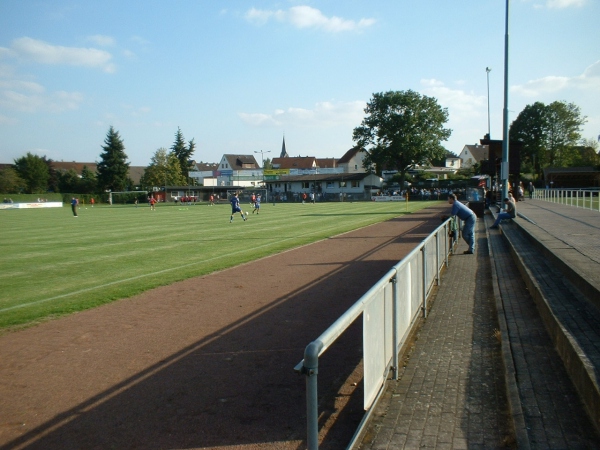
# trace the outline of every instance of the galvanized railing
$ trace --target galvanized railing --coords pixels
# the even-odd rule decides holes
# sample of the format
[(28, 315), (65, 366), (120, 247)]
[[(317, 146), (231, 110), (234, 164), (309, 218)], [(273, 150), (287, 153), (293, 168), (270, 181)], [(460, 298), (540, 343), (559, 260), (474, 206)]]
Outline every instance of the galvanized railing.
[[(448, 262), (448, 257), (451, 252), (450, 220), (447, 220), (396, 265), (323, 333), (306, 347), (303, 359), (293, 370), (306, 376), (307, 428), (307, 449), (312, 450), (318, 449), (318, 378), (319, 358), (348, 328), (354, 321), (362, 315), (363, 321), (363, 360), (364, 410), (370, 410), (380, 394), (390, 373), (397, 379), (399, 366), (398, 355), (405, 344), (421, 313), (425, 318), (427, 314), (427, 299), (433, 287), (440, 283), (440, 271)], [(367, 413), (356, 433), (355, 439), (359, 434), (368, 417)]]
[(553, 189), (536, 189), (533, 194), (533, 198), (582, 208), (600, 211), (600, 190), (596, 189)]

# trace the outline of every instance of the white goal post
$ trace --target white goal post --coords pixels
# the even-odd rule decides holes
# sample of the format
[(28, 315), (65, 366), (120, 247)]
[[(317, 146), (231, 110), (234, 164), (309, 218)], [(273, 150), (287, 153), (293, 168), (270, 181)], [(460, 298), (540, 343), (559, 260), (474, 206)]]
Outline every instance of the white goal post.
[(109, 205), (113, 205), (113, 194), (125, 194), (127, 199), (128, 198), (130, 197), (133, 198), (141, 194), (147, 195), (148, 191), (115, 191), (117, 192), (110, 191), (109, 194)]

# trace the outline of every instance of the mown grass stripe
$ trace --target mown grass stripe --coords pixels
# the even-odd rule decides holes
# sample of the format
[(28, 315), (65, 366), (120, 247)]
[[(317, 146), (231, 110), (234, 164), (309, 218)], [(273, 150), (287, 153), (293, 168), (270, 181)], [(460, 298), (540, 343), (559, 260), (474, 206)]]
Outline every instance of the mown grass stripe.
[[(290, 204), (262, 205), (260, 217), (250, 214), (248, 223), (243, 223), (239, 216), (229, 225), (229, 207), (195, 206), (185, 210), (163, 205), (154, 212), (142, 207), (98, 207), (82, 211), (79, 218), (73, 218), (67, 209), (27, 211), (10, 211), (8, 215), (0, 214), (0, 223), (9, 236), (20, 236), (1, 243), (0, 278), (3, 287), (0, 296), (0, 327), (35, 321), (47, 316), (81, 310), (116, 299), (131, 296), (151, 288), (222, 269), (395, 217), (407, 212), (403, 203), (347, 203), (338, 203), (311, 205)], [(433, 203), (410, 202), (408, 213)]]

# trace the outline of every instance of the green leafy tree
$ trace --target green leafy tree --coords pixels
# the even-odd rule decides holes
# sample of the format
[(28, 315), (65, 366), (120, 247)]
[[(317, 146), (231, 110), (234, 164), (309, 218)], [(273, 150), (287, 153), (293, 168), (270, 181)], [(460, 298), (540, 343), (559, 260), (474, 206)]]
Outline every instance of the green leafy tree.
[(575, 147), (581, 139), (581, 128), (588, 119), (581, 115), (581, 111), (579, 107), (572, 103), (568, 103), (555, 101), (548, 106), (548, 143), (549, 161), (550, 165), (559, 167), (572, 165), (577, 155), (577, 151)]
[(597, 140), (591, 139), (583, 139), (581, 142), (581, 146), (575, 162), (576, 166), (591, 166), (596, 167), (600, 165), (600, 146)]
[(547, 117), (545, 113), (546, 107), (542, 102), (537, 102), (532, 105), (527, 105), (510, 126), (510, 140), (515, 140), (523, 142), (523, 148), (520, 155), (522, 164), (524, 168), (528, 166), (532, 168), (532, 173), (541, 174), (542, 168), (547, 166), (546, 141), (545, 135), (547, 127)]
[(58, 185), (60, 192), (65, 193), (80, 193), (80, 179), (77, 173), (74, 169), (70, 169), (65, 171), (58, 171)]
[(581, 137), (580, 130), (587, 119), (582, 115), (579, 107), (572, 103), (556, 101), (548, 105), (538, 102), (531, 105), (527, 105), (510, 126), (510, 139), (520, 141), (524, 144), (521, 154), (522, 164), (531, 167), (536, 174), (541, 175), (544, 168), (549, 166), (562, 167), (572, 165), (577, 161), (577, 151), (576, 146)]
[(457, 155), (450, 151), (446, 149), (444, 149), (444, 154), (442, 157), (433, 159), (431, 161), (431, 165), (437, 167), (444, 167), (446, 163), (446, 159), (449, 158), (457, 158)]
[(111, 126), (104, 141), (103, 152), (100, 156), (101, 160), (97, 165), (97, 176), (98, 188), (103, 191), (111, 190), (112, 191), (123, 191), (127, 187), (129, 166), (123, 142), (118, 132)]
[(179, 161), (174, 153), (167, 153), (166, 148), (159, 148), (155, 153), (151, 159), (151, 163), (146, 168), (142, 177), (141, 182), (142, 186), (148, 187), (172, 185), (181, 185), (185, 183), (185, 179), (181, 172)]
[(42, 158), (48, 167), (49, 175), (47, 190), (54, 192), (60, 192), (59, 185), (59, 179), (58, 174), (54, 166), (52, 159), (48, 159), (44, 156)]
[(448, 120), (448, 110), (440, 106), (435, 98), (424, 96), (411, 90), (407, 91), (390, 91), (383, 93), (375, 93), (365, 109), (366, 116), (359, 127), (354, 129), (353, 140), (367, 152), (363, 164), (366, 170), (374, 169), (379, 174), (383, 168), (398, 170), (403, 185), (408, 170), (416, 165), (424, 164), (442, 157), (446, 149), (440, 144), (451, 136), (451, 130), (443, 127)]
[(174, 154), (179, 162), (181, 174), (182, 174), (185, 180), (187, 180), (189, 176), (189, 171), (191, 167), (190, 162), (191, 157), (195, 150), (195, 146), (194, 139), (190, 140), (188, 146), (179, 127), (175, 136), (175, 140), (171, 148), (171, 153)]
[(48, 183), (50, 176), (48, 165), (44, 156), (44, 158), (32, 154), (28, 152), (24, 157), (14, 160), (15, 164), (14, 165), (16, 171), (19, 176), (25, 183), (25, 189), (27, 193), (43, 193), (47, 191), (48, 187)]
[(82, 169), (80, 181), (79, 185), (80, 193), (85, 194), (91, 194), (97, 191), (97, 181), (96, 174), (85, 165), (84, 165)]
[(10, 167), (5, 168), (0, 170), (0, 192), (9, 194), (22, 192), (21, 191), (25, 188), (25, 184), (24, 180), (20, 178), (17, 172), (14, 168)]

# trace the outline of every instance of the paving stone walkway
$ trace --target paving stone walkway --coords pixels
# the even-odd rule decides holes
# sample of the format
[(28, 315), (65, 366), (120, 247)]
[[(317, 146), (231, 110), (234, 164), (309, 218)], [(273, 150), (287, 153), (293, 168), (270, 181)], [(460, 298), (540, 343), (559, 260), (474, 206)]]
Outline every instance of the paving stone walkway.
[[(515, 448), (526, 449), (563, 449), (600, 448), (600, 437), (589, 419), (515, 262), (503, 232), (485, 229), (494, 221), (488, 214), (478, 221), (476, 257), (461, 254), (467, 248), (462, 240), (443, 277), (430, 313), (419, 332), (399, 381), (389, 380), (388, 386), (376, 408), (357, 448), (370, 450), (416, 448), (459, 449)], [(556, 250), (567, 263), (585, 274), (598, 273), (600, 248), (600, 213), (534, 201), (519, 205), (519, 211), (529, 216), (528, 231)], [(548, 262), (539, 257), (529, 262), (533, 270), (552, 278), (562, 278), (552, 267), (540, 267)], [(535, 257), (535, 251), (526, 238), (516, 242), (517, 250)], [(586, 315), (595, 315), (595, 310), (586, 308)]]
[(462, 240), (445, 274), (429, 315), (418, 334), (417, 340), (399, 381), (391, 381), (375, 412), (360, 449), (397, 449), (432, 448), (443, 449), (510, 448), (514, 441), (507, 402), (500, 342), (497, 336), (498, 325), (491, 280), (491, 269), (483, 222), (478, 220), (476, 255), (463, 255), (466, 245)]

